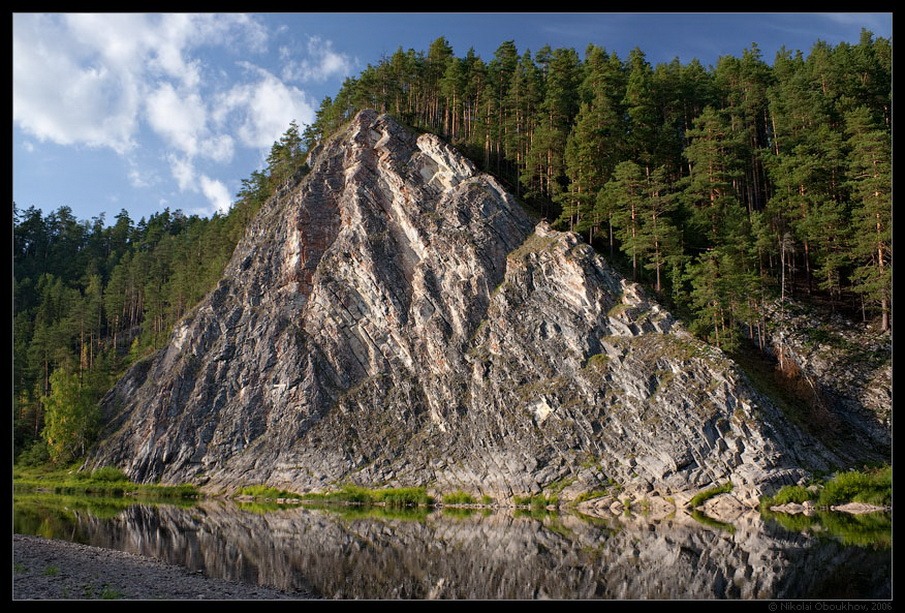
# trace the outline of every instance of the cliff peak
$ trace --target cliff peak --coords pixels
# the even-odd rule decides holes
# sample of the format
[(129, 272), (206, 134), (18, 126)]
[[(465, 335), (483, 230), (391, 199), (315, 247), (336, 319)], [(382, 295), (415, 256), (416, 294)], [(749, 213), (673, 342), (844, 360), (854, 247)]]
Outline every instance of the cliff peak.
[(310, 173), (297, 184), (288, 185), (266, 203), (238, 246), (219, 286), (177, 326), (166, 349), (130, 369), (103, 401), (106, 431), (89, 465), (118, 465), (138, 481), (191, 482), (225, 490), (259, 482), (296, 491), (323, 490), (349, 481), (368, 486), (424, 486), (440, 491), (464, 490), (500, 498), (555, 490), (565, 497), (618, 484), (629, 490), (671, 496), (732, 480), (741, 499), (751, 503), (764, 488), (800, 481), (812, 469), (827, 469), (839, 458), (786, 422), (775, 406), (754, 391), (725, 356), (688, 335), (670, 313), (621, 276), (576, 235), (533, 222), (501, 185), (433, 134), (416, 134), (386, 115), (363, 110), (345, 129), (310, 152)]

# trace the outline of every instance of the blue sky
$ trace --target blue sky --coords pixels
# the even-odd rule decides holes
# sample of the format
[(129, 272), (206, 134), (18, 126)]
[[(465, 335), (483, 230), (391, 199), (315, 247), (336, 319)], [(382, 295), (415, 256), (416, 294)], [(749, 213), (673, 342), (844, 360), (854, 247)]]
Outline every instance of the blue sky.
[(263, 167), (268, 150), (294, 119), (304, 128), (325, 96), (334, 96), (346, 78), (402, 48), (425, 52), (433, 40), (444, 35), (460, 58), (471, 48), (487, 62), (502, 42), (512, 40), (520, 52), (569, 46), (581, 54), (591, 42), (625, 59), (634, 47), (641, 49), (651, 64), (697, 59), (712, 67), (722, 55), (738, 56), (755, 42), (769, 64), (781, 47), (808, 53), (815, 41), (857, 43), (863, 27), (877, 36), (892, 39), (892, 13), (264, 13), (149, 13), (13, 13), (12, 18), (13, 112), (13, 201), (20, 210), (33, 206), (49, 212), (68, 205), (80, 221), (102, 216), (109, 225), (122, 209), (136, 222), (166, 208), (205, 216), (228, 209), (244, 179)]

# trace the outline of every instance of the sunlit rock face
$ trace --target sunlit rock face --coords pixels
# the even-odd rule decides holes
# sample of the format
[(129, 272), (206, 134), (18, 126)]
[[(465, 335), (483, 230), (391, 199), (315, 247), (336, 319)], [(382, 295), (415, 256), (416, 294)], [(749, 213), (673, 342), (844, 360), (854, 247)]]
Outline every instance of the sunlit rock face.
[(731, 481), (738, 499), (753, 504), (759, 493), (850, 461), (793, 428), (767, 399), (756, 394), (727, 357), (692, 338), (670, 314), (623, 278), (576, 235), (533, 222), (502, 186), (432, 134), (415, 134), (389, 117), (366, 111), (309, 155), (310, 173), (271, 198), (247, 230), (217, 288), (177, 326), (166, 349), (130, 369), (103, 401), (106, 431), (87, 466), (117, 465), (138, 481), (192, 482), (223, 491), (261, 482), (296, 491), (325, 490), (344, 482), (370, 486), (425, 486), (438, 493), (458, 489), (498, 498), (547, 492), (564, 498), (618, 484), (631, 494), (675, 496)]

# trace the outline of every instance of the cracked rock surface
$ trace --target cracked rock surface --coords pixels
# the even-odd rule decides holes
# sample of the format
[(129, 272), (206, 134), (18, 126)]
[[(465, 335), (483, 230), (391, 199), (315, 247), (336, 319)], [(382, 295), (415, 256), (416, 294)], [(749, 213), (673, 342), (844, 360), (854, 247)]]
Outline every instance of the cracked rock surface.
[(218, 287), (177, 326), (166, 349), (131, 368), (101, 403), (107, 429), (85, 467), (115, 465), (139, 482), (195, 483), (219, 492), (262, 483), (298, 492), (322, 491), (346, 482), (372, 487), (424, 486), (435, 493), (462, 490), (499, 499), (551, 491), (565, 499), (618, 484), (629, 494), (686, 499), (703, 488), (732, 481), (736, 499), (753, 507), (759, 495), (821, 471), (871, 458), (870, 446), (834, 449), (795, 427), (771, 401), (757, 392), (724, 354), (696, 340), (639, 286), (625, 280), (576, 235), (533, 222), (504, 188), (435, 136), (411, 132), (387, 116), (364, 110), (341, 132), (311, 152), (307, 177), (286, 185), (264, 205), (237, 247)]

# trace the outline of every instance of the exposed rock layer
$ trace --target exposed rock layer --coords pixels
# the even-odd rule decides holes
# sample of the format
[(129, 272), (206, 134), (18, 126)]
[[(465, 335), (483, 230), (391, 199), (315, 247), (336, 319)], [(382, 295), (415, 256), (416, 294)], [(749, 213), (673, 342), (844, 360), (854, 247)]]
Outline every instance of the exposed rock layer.
[(758, 395), (723, 354), (696, 341), (666, 312), (618, 274), (576, 235), (533, 224), (504, 188), (431, 134), (415, 135), (387, 117), (364, 111), (341, 133), (310, 154), (311, 173), (267, 202), (239, 245), (217, 289), (177, 327), (167, 349), (130, 370), (103, 402), (109, 429), (88, 465), (119, 465), (136, 481), (193, 482), (224, 490), (261, 482), (298, 491), (326, 489), (347, 481), (370, 486), (426, 486), (440, 492), (461, 489), (497, 497), (556, 491), (565, 497), (618, 484), (630, 491), (673, 496), (732, 480), (737, 498), (751, 504), (762, 491), (864, 456), (858, 451), (832, 450), (792, 427), (767, 399)]

